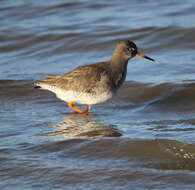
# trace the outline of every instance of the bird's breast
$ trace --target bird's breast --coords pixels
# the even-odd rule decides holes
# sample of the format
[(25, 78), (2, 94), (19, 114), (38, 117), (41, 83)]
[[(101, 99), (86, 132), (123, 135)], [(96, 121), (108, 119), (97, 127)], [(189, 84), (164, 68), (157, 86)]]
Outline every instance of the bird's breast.
[(113, 80), (114, 85), (116, 90), (120, 88), (124, 82), (126, 77), (126, 71), (122, 72), (121, 72), (116, 75), (115, 76)]

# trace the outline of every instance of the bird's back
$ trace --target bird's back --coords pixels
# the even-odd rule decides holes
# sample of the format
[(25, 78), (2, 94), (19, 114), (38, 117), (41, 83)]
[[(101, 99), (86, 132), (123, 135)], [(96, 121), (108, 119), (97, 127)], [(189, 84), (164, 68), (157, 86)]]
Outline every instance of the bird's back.
[[(103, 96), (105, 100), (105, 96), (111, 97), (113, 92), (113, 87), (111, 73), (109, 66), (110, 68), (110, 62), (102, 62), (90, 65), (80, 66), (69, 72), (64, 75), (57, 76), (51, 75), (46, 75), (49, 77), (35, 82), (35, 85), (40, 86), (41, 88), (49, 90), (55, 93), (59, 98), (64, 100), (65, 101), (69, 101), (65, 98), (66, 94), (71, 97), (70, 93), (74, 96), (80, 96), (80, 99), (82, 99), (81, 96), (96, 97), (96, 98), (102, 96)], [(62, 95), (63, 93), (63, 97), (62, 99)], [(82, 103), (81, 101), (78, 103)]]

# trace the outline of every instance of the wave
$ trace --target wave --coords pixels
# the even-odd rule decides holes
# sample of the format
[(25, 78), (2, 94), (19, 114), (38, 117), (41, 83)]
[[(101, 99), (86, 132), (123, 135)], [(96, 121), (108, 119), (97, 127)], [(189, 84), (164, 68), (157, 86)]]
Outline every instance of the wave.
[[(132, 81), (130, 82), (126, 82), (117, 94), (112, 101), (115, 105), (119, 102), (123, 102), (128, 105), (130, 105), (126, 107), (130, 109), (136, 108), (140, 106), (147, 110), (149, 108), (158, 108), (159, 110), (180, 111), (195, 111), (195, 82), (191, 81), (192, 82), (178, 83), (179, 84), (173, 83), (164, 83), (160, 84), (144, 83), (140, 83)], [(31, 100), (39, 100), (52, 99), (56, 99), (54, 94), (48, 91), (38, 90), (33, 88), (33, 80), (0, 80), (0, 99), (9, 99), (18, 100), (19, 97), (21, 101), (26, 99)]]
[(135, 107), (140, 106), (144, 106), (144, 110), (145, 109), (149, 107), (153, 107), (164, 110), (165, 109), (174, 111), (191, 111), (195, 110), (195, 83), (178, 83), (180, 84), (172, 83), (152, 84), (148, 84), (133, 82), (126, 82), (124, 86), (121, 89), (119, 93), (116, 98), (116, 101), (120, 100), (124, 102), (128, 102), (134, 105)]
[[(12, 35), (13, 31), (6, 32), (0, 34), (0, 38), (1, 42), (0, 47), (0, 51), (6, 53), (4, 52), (20, 51), (22, 52), (18, 52), (22, 55), (33, 55), (37, 52), (40, 56), (44, 56), (44, 54), (50, 54), (57, 53), (59, 54), (72, 51), (78, 52), (93, 51), (103, 51), (106, 49), (110, 49), (120, 40), (131, 38), (133, 40), (138, 42), (138, 44), (140, 39), (144, 45), (140, 45), (149, 52), (171, 52), (173, 47), (174, 50), (193, 49), (195, 46), (192, 39), (195, 38), (195, 28), (191, 28), (173, 27), (145, 27), (138, 29), (128, 29), (114, 30), (114, 32), (112, 27), (103, 29), (101, 32), (90, 33), (86, 33), (86, 31), (79, 31), (75, 33), (66, 32), (73, 29), (74, 31), (74, 26), (58, 26), (54, 28), (43, 28), (38, 31), (14, 31), (14, 34)], [(46, 52), (40, 51), (44, 48)], [(186, 36), (185, 38), (182, 36)], [(158, 40), (163, 39), (165, 40)]]
[(141, 166), (145, 168), (152, 168), (166, 170), (178, 170), (183, 169), (188, 170), (195, 171), (194, 162), (195, 164), (195, 156), (194, 145), (185, 143), (178, 141), (166, 139), (153, 139), (155, 140), (147, 139), (140, 139), (118, 138), (112, 138), (108, 139), (98, 139), (94, 141), (85, 139), (67, 139), (63, 141), (57, 142), (52, 142), (32, 147), (26, 149), (41, 154), (46, 154), (52, 152), (60, 152), (61, 156), (65, 155), (71, 158), (75, 158), (96, 159), (100, 161), (104, 161), (105, 159), (120, 160), (131, 162), (135, 165)]

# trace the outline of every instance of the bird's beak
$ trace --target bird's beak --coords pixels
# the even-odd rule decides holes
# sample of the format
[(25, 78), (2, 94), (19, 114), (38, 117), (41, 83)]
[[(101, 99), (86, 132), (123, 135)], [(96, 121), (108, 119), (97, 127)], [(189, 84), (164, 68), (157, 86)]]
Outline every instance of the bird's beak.
[(136, 56), (139, 57), (145, 58), (152, 61), (156, 61), (155, 60), (151, 58), (140, 53), (137, 53)]

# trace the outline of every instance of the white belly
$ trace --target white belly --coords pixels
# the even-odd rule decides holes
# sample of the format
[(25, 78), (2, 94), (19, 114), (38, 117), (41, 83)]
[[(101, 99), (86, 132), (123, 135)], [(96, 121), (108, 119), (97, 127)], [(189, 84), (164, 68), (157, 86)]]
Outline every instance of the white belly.
[(97, 89), (97, 93), (93, 94), (80, 92), (71, 91), (71, 90), (66, 91), (58, 88), (46, 85), (41, 85), (42, 88), (54, 92), (58, 98), (62, 100), (67, 102), (71, 102), (71, 101), (76, 103), (83, 104), (89, 104), (87, 105), (102, 103), (108, 100), (113, 97), (113, 93), (112, 92), (108, 92), (98, 93), (98, 91)]
[(113, 97), (112, 93), (108, 93), (106, 92), (99, 94), (95, 94), (95, 95), (88, 93), (77, 92), (71, 91), (66, 91), (58, 90), (55, 92), (57, 97), (62, 100), (67, 102), (71, 102), (72, 101), (76, 103), (83, 104), (87, 104), (91, 105), (92, 104), (96, 104), (104, 102), (108, 100)]

